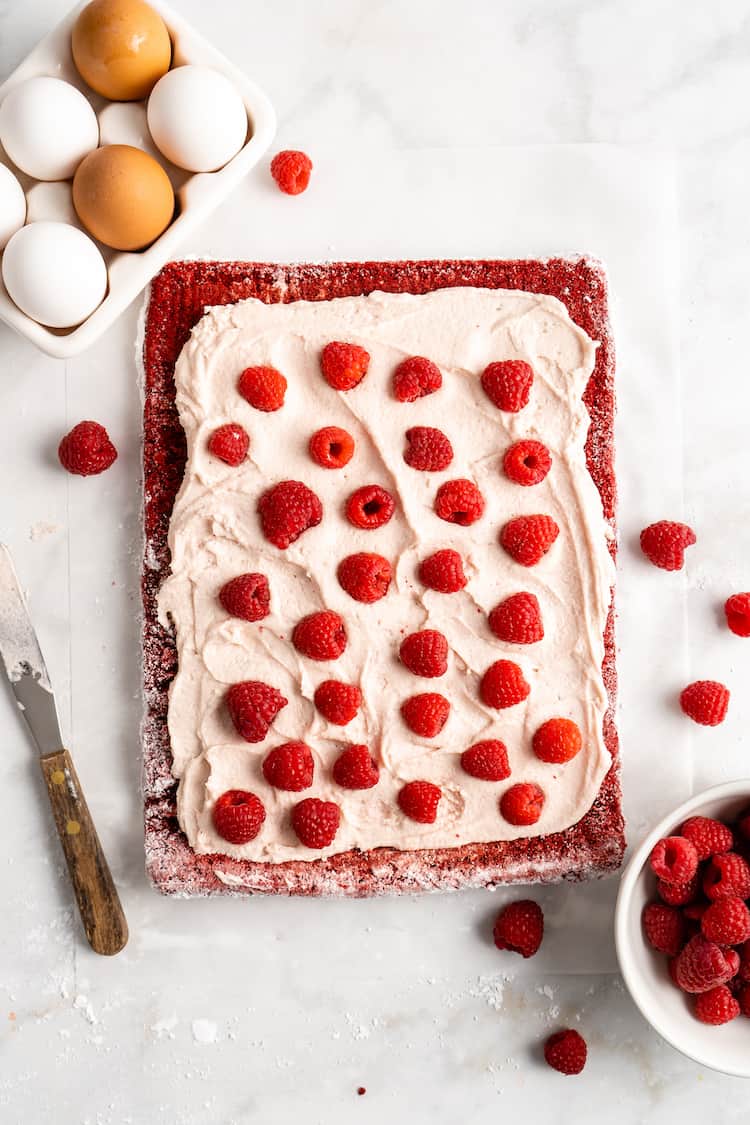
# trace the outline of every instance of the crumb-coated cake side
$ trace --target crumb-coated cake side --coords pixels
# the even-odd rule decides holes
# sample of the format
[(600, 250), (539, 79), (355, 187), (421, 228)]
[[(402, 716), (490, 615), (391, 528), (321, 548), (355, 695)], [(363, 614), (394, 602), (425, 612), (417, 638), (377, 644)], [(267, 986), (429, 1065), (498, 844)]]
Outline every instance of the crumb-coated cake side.
[[(268, 266), (241, 263), (172, 263), (153, 281), (144, 341), (146, 554), (143, 568), (146, 848), (150, 878), (165, 893), (369, 894), (583, 877), (618, 866), (624, 846), (614, 722), (613, 612), (609, 592), (614, 557), (613, 354), (602, 268), (586, 258), (543, 262), (425, 262)], [(324, 498), (306, 536), (290, 548), (254, 514), (261, 485), (286, 476), (273, 462), (273, 419), (286, 418), (277, 440), (298, 444), (294, 423), (348, 422), (361, 458), (325, 433), (288, 475), (313, 483)], [(242, 747), (216, 689), (237, 681), (284, 679), (282, 698), (295, 697), (278, 729), (259, 746)], [(361, 555), (345, 550), (348, 526), (357, 549), (378, 537), (330, 493), (332, 478), (358, 483), (378, 461), (396, 498), (396, 514), (380, 538), (384, 556)], [(525, 393), (501, 364), (486, 363), (537, 353), (542, 371), (536, 394), (546, 396), (552, 475), (539, 492), (551, 514), (530, 521), (513, 496), (532, 493), (551, 469), (539, 416), (508, 427), (504, 397)], [(352, 733), (328, 727), (326, 665), (318, 659), (340, 659), (347, 680), (362, 679), (366, 722)], [(544, 618), (560, 641), (566, 626), (564, 607), (595, 622), (587, 666), (561, 658), (557, 682), (540, 653)], [(313, 747), (317, 787), (287, 793), (269, 751), (298, 730)], [(218, 796), (237, 787), (260, 793), (256, 836), (217, 831)], [(583, 390), (587, 410), (571, 430), (586, 436), (584, 468), (555, 471), (556, 425)], [(303, 397), (275, 416), (284, 399), (284, 378), (269, 378), (270, 357), (281, 356), (300, 386), (314, 386), (305, 363), (324, 352), (325, 387), (320, 401)], [(354, 339), (374, 352), (367, 390), (348, 395), (360, 405), (334, 415), (362, 351), (325, 356), (325, 335)], [(315, 651), (321, 637), (298, 618), (307, 607), (347, 621), (351, 638), (335, 651)], [(534, 687), (529, 704), (496, 710), (507, 705), (508, 684), (495, 682), (491, 659), (521, 653), (518, 663), (500, 662)], [(233, 403), (240, 368), (253, 364), (241, 397), (261, 412), (248, 459)], [(343, 806), (342, 829), (316, 835), (302, 822), (312, 811), (301, 798), (325, 796), (327, 815)], [(210, 573), (210, 658), (195, 663), (187, 629), (207, 631), (202, 585)], [(248, 618), (237, 581), (226, 582), (236, 569), (271, 572), (271, 604), (264, 574), (249, 576), (256, 583)], [(576, 393), (556, 411), (554, 370), (579, 371)], [(489, 543), (514, 576), (478, 583)], [(461, 465), (469, 463), (481, 509), (467, 514), (473, 500), (453, 494), (462, 484)], [(381, 423), (400, 446), (370, 440), (387, 380), (389, 396)], [(311, 592), (284, 589), (284, 567), (313, 578)], [(450, 518), (490, 509), (481, 536)], [(364, 747), (346, 745), (371, 740), (378, 768), (372, 777), (362, 778)], [(434, 427), (407, 433), (412, 402)], [(382, 652), (359, 637), (377, 620), (382, 625)], [(206, 306), (245, 304), (212, 312), (175, 363)], [(404, 355), (426, 354), (433, 339), (436, 365), (398, 362)], [(535, 351), (523, 333), (561, 334)], [(453, 309), (458, 322), (477, 321), (473, 335), (448, 324)], [(275, 346), (251, 355), (265, 330)], [(179, 666), (171, 621), (177, 622), (182, 658)], [(521, 591), (492, 608), (498, 591)], [(553, 559), (566, 560), (556, 589)], [(201, 737), (192, 734), (190, 714), (200, 716)], [(178, 822), (174, 775), (182, 775)], [(435, 636), (446, 647), (433, 668)], [(294, 341), (311, 338), (305, 361)], [(467, 445), (465, 432), (476, 419), (476, 441)], [(440, 368), (447, 373), (441, 411)]]

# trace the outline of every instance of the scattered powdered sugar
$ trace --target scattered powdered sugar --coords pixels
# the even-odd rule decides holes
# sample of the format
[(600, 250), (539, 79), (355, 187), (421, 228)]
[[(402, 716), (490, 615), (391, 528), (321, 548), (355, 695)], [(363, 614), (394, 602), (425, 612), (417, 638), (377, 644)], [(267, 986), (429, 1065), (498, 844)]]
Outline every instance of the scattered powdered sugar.
[(205, 1019), (193, 1019), (191, 1026), (192, 1034), (195, 1042), (202, 1044), (212, 1044), (218, 1042), (218, 1029), (215, 1022)]
[(484, 1000), (487, 1005), (497, 1011), (501, 1011), (503, 1007), (503, 998), (506, 985), (512, 981), (512, 977), (500, 974), (491, 976), (485, 975), (478, 978), (475, 986), (469, 989), (469, 995)]
[(97, 1024), (98, 1020), (94, 1012), (92, 1005), (87, 996), (81, 994), (77, 994), (73, 1001), (73, 1008), (82, 1013), (87, 1022), (93, 1026)]

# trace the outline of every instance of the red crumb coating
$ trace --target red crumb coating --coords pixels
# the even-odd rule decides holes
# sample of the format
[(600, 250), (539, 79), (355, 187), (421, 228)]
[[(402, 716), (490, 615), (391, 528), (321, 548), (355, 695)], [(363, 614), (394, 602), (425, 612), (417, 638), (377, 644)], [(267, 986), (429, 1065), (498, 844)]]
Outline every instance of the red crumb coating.
[(167, 538), (170, 513), (185, 470), (186, 444), (175, 406), (174, 364), (206, 306), (227, 304), (251, 297), (272, 303), (363, 295), (374, 291), (423, 293), (454, 286), (515, 289), (554, 295), (565, 304), (573, 320), (599, 343), (595, 369), (583, 396), (591, 418), (586, 447), (588, 468), (600, 492), (606, 518), (615, 526), (616, 484), (614, 469), (614, 350), (609, 321), (605, 272), (597, 262), (584, 258), (543, 260), (378, 262), (290, 265), (197, 261), (169, 263), (152, 282), (144, 345), (145, 397), (144, 415), (145, 555), (142, 584), (144, 611), (144, 685), (146, 706), (143, 757), (147, 871), (154, 885), (165, 894), (186, 895), (269, 893), (360, 896), (586, 878), (615, 870), (623, 860), (624, 836), (620, 799), (618, 739), (614, 719), (616, 688), (614, 612), (611, 608), (606, 628), (603, 672), (609, 698), (603, 736), (614, 761), (590, 810), (574, 827), (546, 836), (417, 851), (381, 848), (368, 852), (346, 852), (322, 859), (267, 864), (193, 853), (178, 825), (167, 723), (168, 690), (178, 667), (174, 638), (157, 622), (157, 594), (170, 566)]

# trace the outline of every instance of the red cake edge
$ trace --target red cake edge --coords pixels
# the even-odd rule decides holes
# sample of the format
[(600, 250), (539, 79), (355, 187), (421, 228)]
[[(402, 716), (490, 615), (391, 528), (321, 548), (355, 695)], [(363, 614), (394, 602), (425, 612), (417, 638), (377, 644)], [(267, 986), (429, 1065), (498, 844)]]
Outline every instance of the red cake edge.
[[(570, 829), (540, 837), (415, 851), (381, 848), (363, 852), (354, 850), (318, 860), (298, 860), (274, 864), (195, 854), (177, 823), (167, 719), (169, 686), (178, 668), (174, 637), (158, 623), (157, 592), (169, 569), (168, 529), (171, 510), (185, 470), (185, 441), (175, 405), (174, 365), (185, 341), (207, 307), (254, 297), (269, 303), (363, 295), (373, 291), (423, 293), (454, 286), (516, 289), (553, 295), (565, 304), (573, 320), (599, 343), (594, 370), (584, 396), (591, 420), (586, 446), (587, 464), (601, 495), (605, 516), (615, 533), (616, 481), (614, 466), (615, 360), (608, 310), (606, 273), (601, 263), (586, 256), (542, 260), (373, 262), (284, 265), (200, 260), (168, 263), (152, 282), (146, 315), (143, 348), (144, 394), (144, 564), (142, 573), (144, 712), (142, 733), (146, 868), (153, 886), (164, 894), (182, 896), (265, 893), (365, 897), (384, 894), (580, 879), (609, 873), (620, 867), (625, 846), (619, 775), (619, 746), (615, 720), (616, 680), (614, 596), (606, 623), (603, 674), (609, 702), (602, 729), (613, 762), (589, 811)], [(614, 533), (609, 549), (616, 554)]]

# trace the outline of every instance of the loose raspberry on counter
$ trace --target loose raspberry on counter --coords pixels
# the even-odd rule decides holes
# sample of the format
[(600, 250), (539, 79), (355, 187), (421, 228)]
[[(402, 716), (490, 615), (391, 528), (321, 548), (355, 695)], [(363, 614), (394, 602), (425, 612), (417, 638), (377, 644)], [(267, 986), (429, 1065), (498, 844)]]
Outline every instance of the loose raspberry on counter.
[(405, 463), (415, 470), (434, 472), (439, 472), (448, 468), (453, 459), (453, 450), (450, 440), (441, 430), (432, 427), (422, 426), (415, 426), (406, 431), (407, 445), (403, 455)]
[(734, 838), (731, 829), (720, 821), (711, 818), (700, 816), (693, 816), (684, 822), (680, 830), (680, 834), (691, 841), (696, 849), (699, 861), (707, 859), (716, 854), (722, 854), (730, 851), (734, 843)]
[(117, 451), (110, 439), (106, 429), (97, 422), (87, 420), (79, 423), (61, 440), (58, 449), (58, 457), (62, 466), (71, 474), (85, 476), (97, 475), (108, 469), (118, 457)]
[(283, 150), (275, 155), (271, 162), (271, 174), (279, 189), (286, 194), (296, 195), (305, 191), (308, 186), (313, 166), (311, 159), (303, 152), (298, 150)]
[(298, 539), (303, 532), (320, 524), (323, 514), (322, 504), (314, 492), (301, 482), (286, 480), (275, 485), (262, 494), (258, 502), (258, 511), (264, 536), (267, 540), (280, 549), (285, 549)]
[(238, 381), (238, 391), (254, 409), (264, 412), (275, 412), (283, 406), (287, 385), (287, 379), (277, 369), (269, 365), (247, 367), (241, 374)]
[(740, 1015), (741, 1009), (740, 1004), (726, 985), (720, 985), (697, 996), (695, 1001), (694, 1012), (697, 1019), (704, 1023), (716, 1026), (727, 1023)]
[(383, 556), (373, 553), (362, 552), (345, 557), (338, 565), (337, 576), (340, 585), (351, 598), (362, 603), (371, 604), (385, 597), (390, 585), (392, 574), (391, 564)]
[(293, 629), (292, 642), (297, 651), (311, 659), (318, 661), (335, 660), (344, 652), (347, 642), (347, 633), (342, 619), (335, 611), (326, 610), (313, 613), (302, 619)]
[(281, 710), (287, 705), (288, 701), (277, 689), (261, 681), (244, 681), (232, 685), (228, 690), (225, 697), (230, 716), (238, 733), (247, 741), (253, 743), (262, 741), (266, 736), (270, 725)]
[(343, 391), (352, 390), (362, 381), (368, 371), (370, 356), (366, 349), (354, 344), (337, 341), (326, 344), (322, 350), (320, 362), (323, 375), (328, 384), (335, 389)]
[(713, 856), (706, 869), (703, 880), (703, 891), (712, 902), (728, 896), (735, 896), (745, 900), (750, 898), (750, 867), (743, 857), (734, 853), (728, 853)]
[(662, 879), (657, 880), (657, 892), (661, 900), (666, 904), (672, 906), (686, 906), (693, 903), (697, 899), (700, 889), (699, 871), (696, 871), (695, 875), (689, 880), (683, 883), (672, 883)]
[(587, 1045), (580, 1033), (574, 1029), (566, 1029), (557, 1032), (550, 1036), (545, 1043), (544, 1052), (545, 1059), (550, 1067), (565, 1075), (576, 1075), (582, 1072), (587, 1060)]
[(326, 720), (333, 724), (343, 726), (353, 720), (362, 704), (362, 693), (358, 686), (334, 680), (325, 680), (317, 687), (314, 694), (314, 702), (316, 707)]
[(728, 598), (725, 604), (724, 609), (728, 627), (735, 635), (742, 637), (750, 637), (750, 593), (739, 593)]
[(344, 429), (334, 426), (328, 426), (317, 431), (310, 437), (309, 448), (310, 456), (320, 466), (327, 469), (340, 469), (347, 465), (351, 460), (354, 453), (355, 443), (351, 435)]
[(407, 699), (401, 706), (401, 715), (406, 725), (417, 735), (428, 738), (436, 737), (443, 729), (448, 719), (450, 711), (450, 704), (444, 696), (438, 693), (422, 693)]
[(436, 630), (426, 629), (408, 635), (401, 644), (399, 652), (401, 661), (414, 675), (426, 678), (439, 677), (446, 673), (448, 662), (448, 644), (444, 635)]
[(542, 908), (534, 900), (517, 900), (506, 905), (499, 912), (494, 923), (493, 932), (494, 945), (499, 949), (519, 953), (526, 959), (534, 955), (542, 943), (544, 931), (544, 918)]
[(246, 459), (250, 443), (249, 436), (243, 427), (236, 423), (227, 423), (217, 428), (211, 435), (208, 442), (208, 451), (215, 457), (232, 467), (237, 467)]
[(649, 944), (657, 951), (669, 956), (676, 956), (683, 947), (686, 935), (686, 928), (685, 919), (679, 910), (664, 904), (651, 902), (645, 906), (642, 915), (642, 922), (644, 934)]
[(734, 896), (725, 896), (712, 903), (701, 916), (701, 929), (707, 939), (721, 945), (739, 945), (750, 939), (750, 911), (742, 898)]
[(684, 713), (696, 723), (707, 726), (717, 726), (723, 722), (727, 713), (730, 696), (729, 690), (722, 684), (715, 681), (706, 680), (692, 683), (681, 692), (680, 699), (680, 706)]
[(395, 503), (393, 498), (387, 490), (376, 484), (361, 487), (351, 494), (346, 505), (346, 516), (350, 523), (357, 527), (368, 530), (378, 529), (388, 523), (395, 511)]
[(698, 865), (698, 856), (694, 845), (688, 840), (680, 836), (671, 836), (659, 840), (654, 846), (651, 852), (649, 862), (656, 877), (670, 883), (684, 884), (690, 881), (696, 873)]
[(536, 757), (547, 763), (560, 764), (565, 763), (573, 759), (582, 750), (583, 740), (581, 731), (575, 722), (566, 718), (558, 717), (547, 721), (538, 728), (533, 737), (532, 747)]
[(697, 934), (689, 940), (677, 957), (674, 975), (677, 986), (687, 993), (701, 993), (725, 983), (735, 976), (739, 965), (739, 955), (733, 950), (724, 950), (717, 944), (709, 941), (701, 934)]
[(458, 552), (452, 549), (442, 549), (429, 556), (420, 563), (418, 570), (418, 576), (421, 582), (429, 588), (442, 593), (456, 593), (466, 586), (467, 581), (463, 568), (463, 561)]
[(339, 828), (341, 813), (339, 806), (333, 802), (311, 797), (301, 801), (293, 808), (291, 816), (292, 826), (298, 838), (303, 845), (312, 849), (321, 849), (331, 845)]
[(347, 789), (354, 790), (362, 790), (374, 787), (379, 779), (379, 767), (371, 756), (367, 745), (354, 744), (347, 747), (336, 760), (333, 767), (333, 777), (337, 784)]
[(489, 364), (482, 373), (481, 382), (484, 392), (496, 407), (505, 412), (516, 413), (523, 409), (528, 403), (534, 378), (533, 370), (527, 362), (518, 360), (507, 360)]
[(464, 772), (477, 779), (488, 781), (498, 781), (507, 779), (511, 774), (507, 749), (502, 741), (495, 739), (487, 739), (475, 743), (462, 753), (460, 763)]
[(313, 781), (314, 771), (314, 761), (311, 750), (303, 741), (290, 741), (270, 751), (262, 762), (262, 772), (267, 782), (276, 789), (293, 792), (299, 792), (310, 787)]
[(497, 709), (503, 709), (514, 706), (526, 699), (531, 689), (523, 674), (522, 670), (516, 663), (505, 660), (499, 660), (491, 665), (484, 674), (480, 683), (479, 696), (487, 706)]
[(499, 803), (500, 812), (506, 821), (515, 826), (529, 826), (537, 822), (541, 815), (545, 799), (543, 791), (536, 783), (517, 783), (504, 792)]
[(548, 474), (551, 467), (552, 461), (549, 451), (543, 443), (535, 440), (522, 440), (511, 446), (504, 455), (503, 462), (503, 470), (507, 478), (517, 484), (527, 487), (536, 485), (542, 482)]
[(514, 560), (524, 566), (529, 567), (536, 565), (547, 553), (558, 537), (560, 528), (552, 517), (542, 514), (517, 517), (507, 522), (502, 529), (499, 537), (501, 546)]
[(268, 580), (264, 574), (252, 572), (237, 576), (224, 584), (219, 593), (219, 599), (223, 607), (230, 615), (253, 623), (264, 618), (270, 613), (270, 590)]
[(671, 521), (660, 521), (645, 528), (640, 534), (640, 544), (642, 552), (655, 566), (668, 571), (681, 570), (684, 564), (684, 552), (686, 547), (696, 544), (696, 535), (690, 527), (682, 523)]
[(438, 367), (430, 360), (420, 356), (413, 356), (402, 361), (396, 368), (393, 378), (393, 392), (396, 399), (402, 402), (412, 402), (420, 398), (433, 393), (440, 389), (442, 382), (442, 376)]
[(434, 823), (437, 817), (437, 809), (442, 796), (441, 789), (436, 785), (426, 780), (417, 780), (406, 783), (398, 794), (398, 804), (404, 814), (411, 819), (419, 823), (430, 824)]
[(216, 799), (212, 813), (213, 825), (219, 835), (228, 842), (235, 845), (243, 845), (248, 843), (258, 835), (265, 820), (266, 813), (261, 800), (252, 792), (235, 789), (226, 791)]
[(470, 526), (479, 520), (485, 511), (485, 500), (477, 486), (468, 479), (462, 478), (445, 482), (438, 489), (435, 500), (435, 512), (440, 519), (461, 526)]
[(499, 640), (507, 643), (522, 644), (533, 644), (544, 638), (544, 630), (539, 602), (534, 594), (527, 592), (521, 592), (508, 597), (491, 611), (488, 621), (491, 630)]

